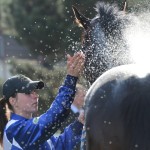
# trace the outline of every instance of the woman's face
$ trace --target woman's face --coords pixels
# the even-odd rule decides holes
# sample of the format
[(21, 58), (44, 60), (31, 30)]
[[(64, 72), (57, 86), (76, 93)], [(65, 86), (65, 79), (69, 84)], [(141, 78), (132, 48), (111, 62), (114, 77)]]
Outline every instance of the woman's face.
[(28, 118), (29, 118), (33, 115), (31, 114), (34, 113), (38, 111), (38, 102), (39, 96), (36, 91), (33, 91), (29, 94), (21, 93), (17, 93), (16, 98), (16, 99), (13, 105), (14, 111), (15, 113), (25, 117)]

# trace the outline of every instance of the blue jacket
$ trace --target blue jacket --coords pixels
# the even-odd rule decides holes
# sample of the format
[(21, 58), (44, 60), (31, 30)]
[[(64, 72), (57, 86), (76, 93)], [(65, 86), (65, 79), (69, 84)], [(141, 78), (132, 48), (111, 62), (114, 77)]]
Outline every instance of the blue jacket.
[(9, 122), (7, 124), (4, 131), (4, 138), (3, 142), (4, 146), (4, 150), (73, 150), (74, 146), (78, 144), (80, 141), (82, 129), (83, 125), (80, 122), (76, 121), (67, 127), (64, 132), (58, 137), (57, 138), (53, 136), (67, 116), (68, 116), (72, 101), (73, 101), (75, 93), (75, 89), (77, 78), (69, 75), (67, 75), (64, 84), (60, 87), (59, 92), (57, 96), (53, 102), (51, 106), (47, 111), (47, 112), (38, 117), (30, 119), (27, 119), (23, 117), (13, 113), (11, 114), (11, 118)]

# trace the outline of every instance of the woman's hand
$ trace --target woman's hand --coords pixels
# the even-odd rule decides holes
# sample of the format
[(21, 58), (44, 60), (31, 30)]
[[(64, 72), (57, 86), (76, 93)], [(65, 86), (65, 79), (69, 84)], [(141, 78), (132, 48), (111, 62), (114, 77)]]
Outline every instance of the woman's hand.
[(79, 77), (79, 76), (82, 72), (84, 67), (85, 59), (85, 54), (84, 56), (83, 52), (78, 52), (73, 55), (75, 56), (70, 56), (68, 53), (67, 58), (67, 74), (77, 77)]
[(81, 111), (79, 115), (78, 120), (80, 122), (84, 125), (85, 118), (84, 115), (84, 111)]

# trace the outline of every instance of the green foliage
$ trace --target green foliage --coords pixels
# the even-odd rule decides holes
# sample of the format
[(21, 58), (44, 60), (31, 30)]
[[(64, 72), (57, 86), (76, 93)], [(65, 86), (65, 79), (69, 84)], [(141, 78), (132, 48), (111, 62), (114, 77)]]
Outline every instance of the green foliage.
[(142, 13), (146, 11), (149, 11), (150, 9), (150, 0), (130, 0), (128, 3), (128, 11), (131, 12), (129, 11), (133, 12), (137, 13), (135, 12)]
[(52, 70), (48, 70), (45, 68), (44, 68), (38, 64), (37, 63), (36, 61), (32, 61), (26, 60), (27, 61), (16, 60), (12, 60), (10, 61), (11, 69), (10, 71), (13, 75), (18, 74), (23, 74), (27, 76), (33, 80), (43, 80), (46, 85), (44, 89), (39, 91), (40, 98), (39, 103), (39, 108), (40, 114), (46, 111), (47, 110), (54, 99), (58, 91), (59, 86), (61, 85), (64, 79), (66, 73), (66, 69), (64, 68), (58, 68), (60, 67), (55, 68)]
[(18, 39), (22, 39), (20, 40), (25, 43), (30, 49), (33, 55), (50, 55), (52, 59), (53, 58), (57, 55), (58, 59), (61, 57), (65, 50), (66, 46), (63, 39), (64, 39), (66, 35), (64, 34), (66, 29), (65, 24), (65, 19), (62, 12), (61, 13), (62, 7), (59, 1), (59, 0), (54, 1), (52, 0), (32, 0), (34, 1), (28, 0), (13, 0), (11, 4), (9, 6), (11, 15), (13, 18), (13, 24), (11, 24), (16, 30), (18, 34)]
[(0, 97), (2, 97), (2, 88), (3, 82), (4, 81), (0, 80)]

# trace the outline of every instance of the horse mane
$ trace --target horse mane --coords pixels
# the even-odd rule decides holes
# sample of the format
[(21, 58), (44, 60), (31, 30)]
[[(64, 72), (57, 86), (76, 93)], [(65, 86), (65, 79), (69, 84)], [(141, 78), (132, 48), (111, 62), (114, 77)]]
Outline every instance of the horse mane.
[(125, 11), (120, 11), (117, 5), (118, 4), (111, 4), (111, 5), (108, 3), (101, 2), (97, 2), (96, 4), (96, 8), (95, 9), (97, 13), (96, 17), (93, 19), (97, 19), (100, 22), (101, 26), (104, 30), (105, 34), (111, 34), (116, 32), (120, 32), (123, 28), (124, 29), (126, 24), (128, 23), (129, 19), (128, 17), (127, 19), (127, 15), (123, 12)]

